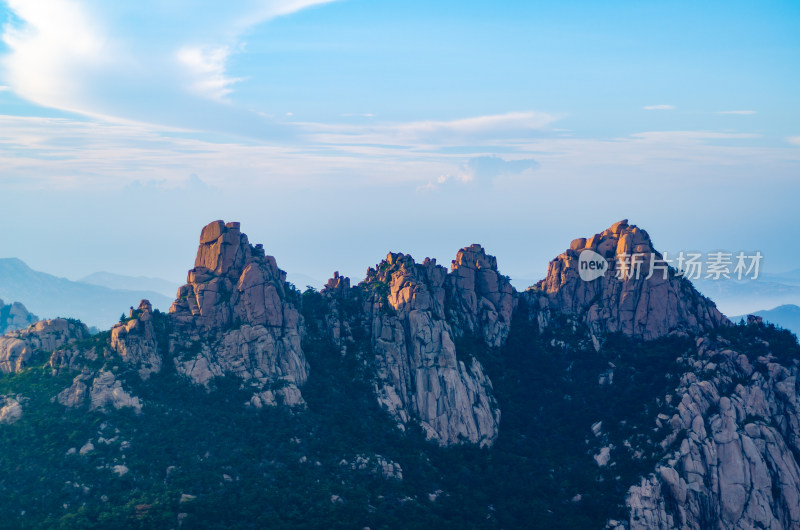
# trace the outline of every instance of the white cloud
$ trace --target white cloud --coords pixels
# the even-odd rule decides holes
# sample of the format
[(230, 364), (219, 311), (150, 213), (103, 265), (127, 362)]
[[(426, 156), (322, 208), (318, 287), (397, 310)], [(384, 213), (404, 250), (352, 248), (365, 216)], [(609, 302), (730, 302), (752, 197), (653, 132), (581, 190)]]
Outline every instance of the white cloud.
[(718, 111), (717, 114), (730, 115), (752, 115), (756, 114), (756, 111), (752, 110), (729, 110), (725, 111)]
[(652, 105), (644, 106), (643, 109), (646, 110), (675, 110), (677, 106), (665, 104), (658, 104), (656, 105)]
[(787, 138), (787, 141), (791, 144), (800, 146), (800, 136), (795, 136)]
[(6, 0), (12, 16), (3, 29), (2, 38), (9, 50), (2, 59), (2, 82), (21, 97), (40, 105), (95, 116), (142, 119), (161, 115), (151, 108), (154, 100), (169, 107), (181, 107), (186, 114), (197, 114), (196, 99), (224, 100), (238, 79), (227, 75), (226, 66), (231, 53), (241, 49), (241, 35), (256, 24), (314, 5), (327, 3), (334, 0), (244, 0), (234, 3), (180, 0), (143, 0), (136, 2), (110, 2), (106, 0)]
[(80, 110), (78, 100), (85, 87), (85, 75), (88, 70), (101, 68), (111, 63), (111, 47), (101, 28), (82, 5), (72, 0), (8, 0), (8, 6), (24, 24), (17, 26), (9, 23), (4, 27), (3, 40), (12, 52), (4, 58), (3, 65), (8, 86), (21, 96), (38, 104), (69, 110)]
[(197, 94), (219, 100), (224, 100), (226, 96), (232, 92), (231, 85), (242, 79), (226, 77), (226, 62), (230, 54), (230, 47), (224, 46), (213, 48), (205, 48), (187, 46), (178, 50), (177, 58), (187, 69), (190, 79), (187, 86)]
[(4, 85), (0, 85), (0, 92), (7, 91), (11, 89), (9, 87)]

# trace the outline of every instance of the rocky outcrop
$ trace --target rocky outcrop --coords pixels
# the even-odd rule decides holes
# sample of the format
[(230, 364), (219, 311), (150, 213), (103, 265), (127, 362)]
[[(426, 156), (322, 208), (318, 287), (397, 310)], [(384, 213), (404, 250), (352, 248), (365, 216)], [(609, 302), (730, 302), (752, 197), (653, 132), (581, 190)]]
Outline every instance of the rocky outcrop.
[(686, 370), (672, 400), (677, 403), (676, 411), (666, 426), (667, 434), (661, 445), (668, 452), (652, 474), (630, 489), (627, 501), (631, 516), (629, 524), (632, 529), (703, 528), (753, 528), (786, 529), (800, 527), (800, 397), (798, 361), (786, 367), (770, 355), (749, 359), (747, 355), (730, 349), (726, 343), (700, 337), (696, 353), (681, 359)]
[(353, 470), (367, 471), (373, 474), (382, 476), (387, 479), (403, 480), (403, 471), (401, 465), (386, 458), (380, 455), (367, 456), (359, 453), (351, 462), (344, 460), (340, 461), (340, 465), (344, 466), (348, 466)]
[(447, 279), (447, 290), (450, 302), (449, 316), (454, 325), (455, 334), (462, 335), (467, 332), (482, 338), (488, 346), (496, 348), (502, 346), (509, 334), (512, 314), (515, 304), (514, 292), (509, 279), (498, 272), (496, 257), (487, 254), (480, 245), (474, 244), (460, 250), (451, 265), (451, 271)]
[(21, 418), (23, 413), (21, 403), (24, 400), (19, 396), (15, 397), (17, 398), (0, 395), (0, 424), (13, 424)]
[(447, 322), (445, 307), (447, 270), (429, 258), (419, 265), (408, 255), (391, 253), (374, 269), (370, 269), (361, 287), (368, 292), (364, 310), (368, 317), (377, 378), (376, 389), (379, 401), (402, 426), (416, 418), (428, 438), (444, 445), (465, 442), (488, 445), (496, 438), (500, 415), (491, 393), (491, 383), (476, 358), (459, 358), (456, 353), (453, 327)]
[[(542, 316), (552, 312), (574, 315), (586, 323), (595, 338), (606, 332), (619, 332), (632, 337), (648, 340), (674, 333), (699, 334), (729, 323), (712, 302), (696, 291), (688, 280), (677, 275), (675, 269), (668, 268), (663, 256), (654, 249), (647, 232), (623, 220), (588, 239), (580, 238), (573, 241), (569, 249), (550, 262), (546, 278), (524, 293), (529, 305), (539, 309)], [(595, 252), (608, 263), (605, 274), (587, 282), (579, 275), (580, 257), (585, 250)]]
[(59, 393), (56, 397), (57, 401), (62, 405), (69, 408), (75, 408), (81, 406), (85, 401), (88, 395), (88, 387), (86, 382), (91, 380), (91, 375), (87, 373), (81, 373), (73, 379), (72, 385)]
[(158, 348), (153, 322), (152, 306), (148, 300), (142, 300), (137, 310), (131, 309), (128, 322), (116, 324), (111, 331), (110, 344), (112, 349), (127, 363), (136, 367), (141, 378), (146, 379), (153, 373), (157, 373), (161, 370), (162, 358)]
[(38, 321), (40, 319), (28, 311), (23, 304), (16, 302), (6, 305), (0, 298), (0, 335), (4, 334), (8, 332), (23, 329)]
[(302, 320), (297, 307), (290, 297), (292, 293), (286, 282), (285, 273), (278, 268), (274, 257), (265, 255), (261, 245), (252, 246), (238, 224), (215, 221), (202, 230), (195, 266), (188, 274), (188, 283), (179, 289), (177, 299), (169, 310), (173, 328), (170, 348), (177, 369), (198, 384), (207, 384), (213, 377), (228, 374), (237, 376), (254, 389), (255, 404), (272, 404), (276, 395), (281, 396), (290, 405), (302, 405), (302, 398), (298, 389), (307, 380), (308, 366), (301, 347)]
[(18, 372), (27, 366), (36, 352), (51, 352), (70, 342), (89, 338), (90, 334), (85, 325), (77, 321), (61, 319), (39, 321), (23, 330), (8, 333), (0, 338), (0, 369), (3, 373)]

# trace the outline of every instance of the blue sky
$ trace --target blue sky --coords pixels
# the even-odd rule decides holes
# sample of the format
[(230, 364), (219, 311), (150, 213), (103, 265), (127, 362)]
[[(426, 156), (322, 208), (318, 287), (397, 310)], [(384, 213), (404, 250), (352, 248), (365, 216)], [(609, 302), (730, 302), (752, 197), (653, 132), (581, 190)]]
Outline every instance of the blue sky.
[(390, 249), (450, 261), (459, 247), (478, 241), (499, 257), (500, 269), (513, 276), (536, 279), (573, 237), (591, 235), (623, 217), (649, 230), (658, 246), (668, 250), (761, 250), (765, 267), (777, 271), (800, 267), (800, 252), (785, 243), (800, 240), (796, 201), (800, 196), (800, 9), (798, 2), (461, 2), (280, 0), (201, 1), (9, 0), (0, 3), (0, 197), (7, 222), (0, 236), (0, 256), (17, 256), (38, 269), (74, 278), (99, 270), (180, 279), (190, 266), (200, 226), (213, 219), (240, 220), (253, 241), (263, 243), (282, 268), (325, 279), (335, 268), (358, 279)]

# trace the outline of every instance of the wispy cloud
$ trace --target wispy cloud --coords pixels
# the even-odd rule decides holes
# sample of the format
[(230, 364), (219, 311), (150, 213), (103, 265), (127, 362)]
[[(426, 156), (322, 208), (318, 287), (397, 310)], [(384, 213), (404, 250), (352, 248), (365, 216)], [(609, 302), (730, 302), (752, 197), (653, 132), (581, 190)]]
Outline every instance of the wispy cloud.
[(341, 124), (298, 123), (309, 135), (315, 141), (328, 144), (361, 144), (403, 146), (418, 148), (446, 145), (474, 145), (483, 141), (527, 137), (536, 132), (546, 130), (548, 126), (557, 120), (557, 116), (545, 113), (529, 111), (466, 118), (449, 121), (420, 121), (401, 123), (385, 123), (357, 125)]
[(749, 133), (730, 133), (710, 131), (655, 131), (653, 132), (644, 132), (631, 135), (631, 137), (640, 139), (649, 142), (663, 142), (667, 141), (673, 143), (694, 143), (717, 140), (739, 140), (759, 138), (761, 135)]
[(718, 111), (717, 114), (730, 115), (753, 115), (757, 113), (756, 111), (752, 110), (728, 110), (724, 111)]
[[(297, 189), (311, 186), (321, 189), (347, 187), (359, 189), (403, 186), (410, 190), (462, 185), (451, 189), (467, 191), (492, 183), (493, 187), (527, 183), (582, 182), (604, 175), (637, 179), (659, 175), (696, 182), (712, 178), (728, 178), (769, 167), (774, 175), (796, 174), (800, 159), (800, 151), (793, 147), (763, 147), (752, 142), (758, 135), (703, 131), (653, 131), (604, 140), (561, 136), (543, 125), (551, 121), (533, 113), (515, 113), (441, 122), (414, 122), (370, 126), (305, 124), (307, 139), (297, 144), (271, 145), (255, 142), (211, 140), (176, 130), (161, 132), (144, 125), (85, 120), (0, 116), (0, 188), (101, 190), (120, 189), (132, 182), (158, 182), (160, 187), (181, 187), (193, 173), (210, 185), (231, 190)], [(789, 143), (800, 146), (800, 137), (788, 138)]]
[(241, 47), (241, 37), (249, 28), (278, 16), (290, 14), (313, 5), (328, 3), (333, 0), (280, 0), (227, 3), (202, 2), (199, 6), (183, 1), (142, 0), (135, 3), (92, 0), (6, 0), (13, 17), (3, 28), (2, 38), (9, 51), (2, 59), (3, 83), (21, 97), (42, 106), (108, 118), (145, 119), (159, 115), (151, 109), (153, 101), (181, 108), (185, 114), (197, 114), (197, 99), (225, 100), (238, 80), (227, 73), (228, 58)]
[(675, 110), (677, 106), (666, 104), (655, 104), (657, 105), (652, 105), (644, 106), (643, 109), (646, 110)]
[(787, 138), (787, 141), (791, 144), (800, 146), (800, 136), (795, 136)]

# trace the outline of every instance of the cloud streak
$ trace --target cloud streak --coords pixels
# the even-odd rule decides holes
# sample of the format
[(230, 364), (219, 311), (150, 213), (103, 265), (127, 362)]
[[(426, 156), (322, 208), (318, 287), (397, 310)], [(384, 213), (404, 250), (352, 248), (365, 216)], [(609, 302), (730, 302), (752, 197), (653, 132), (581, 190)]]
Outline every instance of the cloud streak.
[(677, 106), (666, 104), (659, 104), (655, 105), (651, 105), (645, 106), (642, 108), (645, 110), (675, 110)]
[(340, 124), (298, 123), (297, 125), (307, 132), (310, 139), (320, 143), (349, 145), (353, 144), (372, 145), (388, 145), (424, 149), (432, 146), (473, 144), (482, 142), (499, 140), (509, 138), (523, 138), (546, 131), (550, 125), (557, 120), (557, 116), (540, 112), (522, 111), (502, 114), (473, 117), (447, 121), (420, 121), (401, 123), (385, 123), (360, 125)]
[[(769, 169), (775, 175), (796, 174), (800, 160), (800, 151), (791, 146), (773, 148), (753, 145), (752, 140), (762, 140), (758, 135), (709, 131), (651, 131), (606, 140), (564, 137), (548, 129), (551, 118), (522, 112), (441, 122), (416, 122), (358, 126), (354, 125), (306, 124), (303, 133), (314, 138), (297, 144), (275, 145), (253, 142), (208, 140), (176, 130), (164, 133), (144, 125), (55, 118), (0, 116), (0, 189), (65, 189), (86, 190), (121, 189), (132, 182), (156, 182), (165, 187), (180, 187), (193, 173), (212, 186), (233, 190), (317, 189), (406, 187), (411, 190), (465, 184), (462, 189), (530, 182), (579, 182), (605, 174), (638, 178), (668, 175), (670, 182), (736, 177), (749, 171)], [(800, 146), (800, 136), (787, 139)]]

